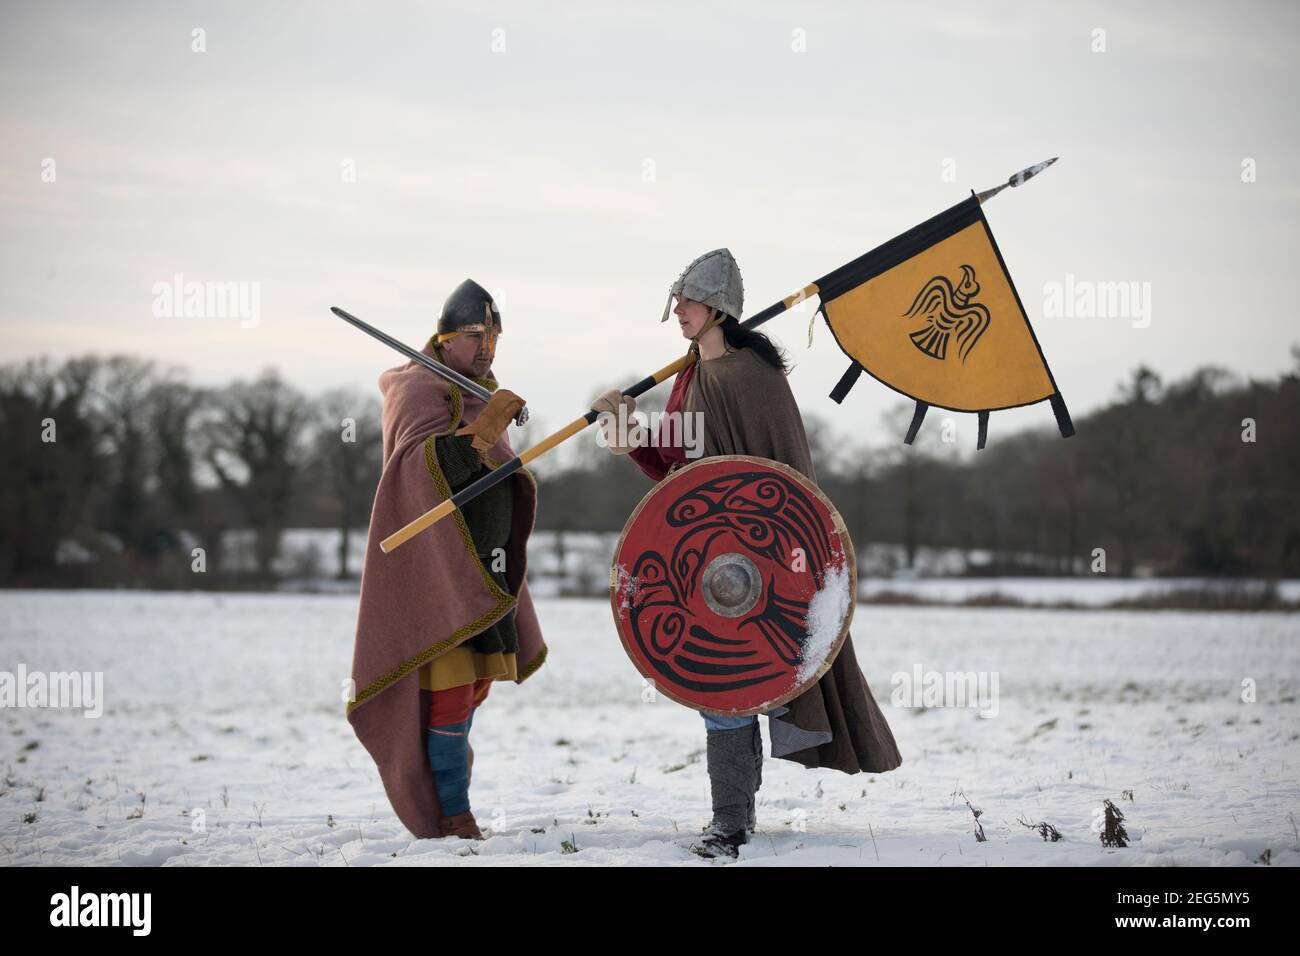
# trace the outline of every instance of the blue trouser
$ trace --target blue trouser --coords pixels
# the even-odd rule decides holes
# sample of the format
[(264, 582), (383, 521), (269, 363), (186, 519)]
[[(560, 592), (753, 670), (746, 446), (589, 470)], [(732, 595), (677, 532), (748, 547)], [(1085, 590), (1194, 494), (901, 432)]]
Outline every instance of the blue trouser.
[(729, 730), (738, 729), (751, 725), (756, 719), (756, 715), (752, 715), (736, 717), (724, 716), (715, 716), (705, 713), (700, 713), (708, 730)]
[(468, 735), (473, 721), (474, 711), (470, 710), (469, 718), (460, 723), (444, 725), (426, 731), (426, 745), (442, 815), (448, 817), (469, 811)]

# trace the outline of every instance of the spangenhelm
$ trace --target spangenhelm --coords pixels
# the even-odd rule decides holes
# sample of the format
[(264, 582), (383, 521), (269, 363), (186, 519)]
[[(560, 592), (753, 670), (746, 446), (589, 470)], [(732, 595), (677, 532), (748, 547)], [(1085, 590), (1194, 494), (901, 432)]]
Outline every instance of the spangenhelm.
[(500, 335), (501, 327), (501, 314), (491, 295), (482, 287), (471, 279), (466, 279), (446, 298), (437, 326), (436, 342), (440, 343), (461, 332), (490, 331)]
[(743, 306), (743, 285), (738, 265), (728, 249), (720, 248), (701, 255), (688, 265), (671, 288), (661, 321), (667, 321), (674, 296), (691, 299), (738, 319), (741, 317)]

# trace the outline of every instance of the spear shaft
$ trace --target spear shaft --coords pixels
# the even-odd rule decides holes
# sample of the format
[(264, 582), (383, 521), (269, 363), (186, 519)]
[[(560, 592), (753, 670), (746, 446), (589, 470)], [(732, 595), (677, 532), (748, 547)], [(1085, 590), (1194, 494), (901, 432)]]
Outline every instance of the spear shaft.
[[(592, 409), (541, 441), (465, 487), (385, 539), (380, 542), (381, 551), (388, 553), (483, 492), (509, 477), (522, 467), (583, 430), (597, 420), (599, 413)], [(678, 373), (694, 360), (693, 354), (689, 353), (623, 390), (622, 395), (635, 398)], [(747, 328), (753, 328), (784, 312), (795, 304), (815, 294), (817, 290), (816, 284), (810, 284), (795, 294), (770, 306), (741, 324)]]

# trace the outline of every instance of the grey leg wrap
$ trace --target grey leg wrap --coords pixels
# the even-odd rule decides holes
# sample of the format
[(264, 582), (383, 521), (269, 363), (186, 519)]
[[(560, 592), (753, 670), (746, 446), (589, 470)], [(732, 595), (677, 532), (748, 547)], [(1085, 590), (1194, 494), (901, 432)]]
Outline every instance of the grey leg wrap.
[(756, 719), (751, 727), (753, 731), (751, 744), (753, 760), (753, 779), (747, 802), (747, 829), (752, 833), (756, 826), (756, 805), (755, 794), (761, 785), (762, 780), (763, 746), (762, 736), (759, 723)]
[(707, 730), (707, 761), (711, 790), (713, 817), (708, 830), (723, 836), (731, 836), (746, 830), (755, 784), (754, 736), (758, 725), (756, 720), (752, 726), (733, 730)]

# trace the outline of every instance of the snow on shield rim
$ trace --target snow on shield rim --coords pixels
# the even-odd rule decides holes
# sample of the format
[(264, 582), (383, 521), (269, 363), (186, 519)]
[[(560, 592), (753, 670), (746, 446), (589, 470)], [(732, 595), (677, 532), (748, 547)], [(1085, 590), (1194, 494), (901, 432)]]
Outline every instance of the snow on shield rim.
[(804, 476), (782, 463), (750, 456), (712, 456), (676, 470), (647, 493), (629, 517), (616, 547), (610, 578), (611, 607), (622, 645), (639, 672), (662, 694), (686, 706), (708, 714), (734, 716), (764, 713), (800, 695), (831, 667), (849, 630), (856, 604), (857, 576), (854, 549), (842, 518), (824, 494)]

